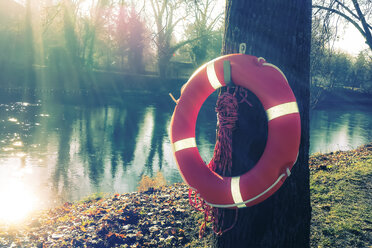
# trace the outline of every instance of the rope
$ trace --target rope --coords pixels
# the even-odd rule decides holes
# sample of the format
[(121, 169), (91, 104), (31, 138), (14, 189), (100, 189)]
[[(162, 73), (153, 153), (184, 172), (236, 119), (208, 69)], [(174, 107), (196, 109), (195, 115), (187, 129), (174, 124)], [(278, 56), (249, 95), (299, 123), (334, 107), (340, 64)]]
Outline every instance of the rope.
[(235, 96), (229, 93), (229, 89), (218, 97), (216, 108), (218, 123), (217, 140), (215, 145), (214, 154), (212, 159), (208, 166), (212, 170), (216, 172), (221, 175), (231, 174), (232, 160), (232, 133), (235, 128), (238, 117), (238, 102)]
[[(218, 127), (217, 136), (213, 157), (207, 167), (221, 175), (231, 175), (232, 165), (232, 137), (233, 131), (236, 127), (236, 123), (238, 119), (238, 108), (240, 103), (246, 103), (252, 107), (252, 104), (247, 100), (248, 94), (244, 88), (236, 87), (231, 94), (231, 88), (227, 87), (227, 90), (219, 96), (216, 104), (217, 120)], [(224, 229), (221, 228), (224, 226), (225, 212), (221, 209), (208, 205), (204, 200), (200, 198), (199, 194), (191, 189), (189, 189), (189, 202), (196, 210), (204, 212), (204, 221), (201, 226), (199, 232), (199, 238), (202, 238), (205, 232), (208, 221), (213, 223), (213, 230), (217, 235), (221, 235), (234, 227), (238, 218), (238, 210), (236, 209), (235, 219), (231, 226)], [(237, 97), (241, 98), (240, 102), (238, 102)]]

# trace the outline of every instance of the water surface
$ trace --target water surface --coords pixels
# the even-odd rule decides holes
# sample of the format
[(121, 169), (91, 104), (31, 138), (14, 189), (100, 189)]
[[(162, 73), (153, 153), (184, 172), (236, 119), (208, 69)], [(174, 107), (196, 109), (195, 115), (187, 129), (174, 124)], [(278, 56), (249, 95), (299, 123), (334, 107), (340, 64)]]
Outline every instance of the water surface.
[(372, 110), (362, 110), (358, 109), (350, 110), (351, 109), (345, 110), (330, 109), (326, 110), (313, 110), (310, 116), (310, 154), (318, 152), (325, 153), (340, 150), (349, 150), (370, 142), (372, 142)]
[[(58, 103), (12, 101), (0, 104), (0, 199), (10, 204), (1, 204), (0, 213), (16, 209), (22, 206), (28, 206), (26, 210), (43, 208), (66, 201), (74, 201), (96, 192), (123, 193), (137, 190), (139, 179), (144, 175), (153, 176), (160, 170), (169, 184), (182, 181), (172, 155), (169, 134), (170, 119), (175, 105), (167, 95), (149, 95), (128, 94), (123, 96), (119, 104), (109, 105), (95, 105), (77, 104), (69, 105)], [(311, 113), (310, 134), (311, 138), (310, 153), (350, 149), (372, 141), (372, 116), (370, 111), (315, 110)], [(215, 96), (212, 96), (203, 107), (198, 118), (196, 134), (198, 146), (203, 159), (208, 162), (212, 156), (214, 147), (216, 115), (214, 111)], [(15, 216), (22, 217), (21, 210)]]

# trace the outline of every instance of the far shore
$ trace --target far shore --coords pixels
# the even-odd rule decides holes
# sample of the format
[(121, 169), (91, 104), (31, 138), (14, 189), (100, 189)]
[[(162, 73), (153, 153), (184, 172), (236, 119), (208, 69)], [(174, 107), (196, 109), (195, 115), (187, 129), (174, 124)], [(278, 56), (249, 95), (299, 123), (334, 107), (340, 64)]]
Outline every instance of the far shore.
[[(354, 108), (352, 109), (370, 110), (372, 105), (372, 92), (366, 92), (359, 89), (343, 88), (336, 88), (332, 89), (323, 89), (316, 103), (310, 107), (317, 109), (327, 109), (332, 108), (343, 109), (347, 109)], [(311, 94), (315, 94), (313, 91)]]
[[(0, 75), (2, 86), (0, 90), (0, 95), (1, 99), (15, 99), (20, 100), (24, 98), (33, 99), (43, 98), (43, 100), (79, 103), (78, 98), (89, 96), (94, 96), (85, 100), (97, 99), (96, 95), (103, 101), (110, 101), (113, 95), (119, 99), (121, 94), (131, 93), (132, 94), (159, 94), (168, 96), (168, 93), (172, 93), (175, 97), (179, 96), (182, 85), (186, 83), (190, 75), (185, 73), (173, 75), (165, 78), (161, 78), (155, 74), (137, 74), (126, 72), (121, 72), (98, 70), (82, 70), (73, 74), (65, 75), (56, 75), (49, 67), (37, 67), (35, 70), (35, 76), (32, 81), (26, 80), (23, 68), (15, 68), (13, 73), (6, 75)], [(370, 89), (368, 93), (365, 89), (346, 87), (323, 88), (321, 87), (311, 87), (312, 102), (310, 107), (313, 109), (344, 108), (355, 108), (368, 110), (372, 105), (372, 93)]]

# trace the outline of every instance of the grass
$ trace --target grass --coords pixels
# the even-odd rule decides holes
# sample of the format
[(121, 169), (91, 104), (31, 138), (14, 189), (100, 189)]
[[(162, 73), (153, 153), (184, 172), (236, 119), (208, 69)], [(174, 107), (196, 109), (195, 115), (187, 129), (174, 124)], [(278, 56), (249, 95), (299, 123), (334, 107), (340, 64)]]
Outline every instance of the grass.
[(81, 203), (88, 203), (93, 202), (109, 197), (109, 195), (110, 194), (101, 192), (97, 192), (95, 193), (94, 193), (86, 197), (79, 201)]
[(366, 147), (347, 152), (339, 152), (323, 155), (317, 155), (312, 157), (310, 163), (312, 166), (310, 184), (312, 208), (311, 243), (311, 247), (372, 247), (372, 156), (371, 154), (372, 146), (366, 146)]

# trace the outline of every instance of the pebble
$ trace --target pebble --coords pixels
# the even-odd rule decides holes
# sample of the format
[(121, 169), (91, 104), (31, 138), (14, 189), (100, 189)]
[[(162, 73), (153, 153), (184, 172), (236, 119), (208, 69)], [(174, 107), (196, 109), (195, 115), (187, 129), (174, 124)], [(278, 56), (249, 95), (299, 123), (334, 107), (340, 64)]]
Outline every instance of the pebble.
[(65, 235), (61, 234), (52, 234), (51, 238), (54, 239), (59, 239), (63, 237)]
[(150, 232), (155, 232), (159, 231), (159, 228), (156, 224), (155, 226), (151, 226), (149, 229)]
[(124, 230), (128, 230), (132, 227), (131, 226), (129, 223), (128, 225), (124, 225), (123, 228)]
[(166, 243), (168, 243), (176, 239), (174, 236), (168, 236), (165, 240)]

